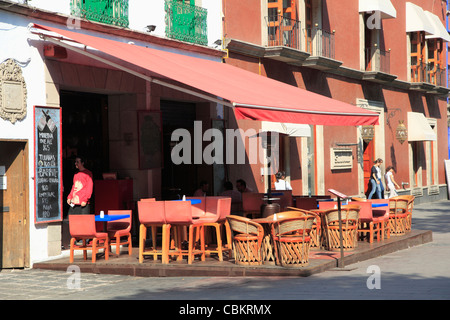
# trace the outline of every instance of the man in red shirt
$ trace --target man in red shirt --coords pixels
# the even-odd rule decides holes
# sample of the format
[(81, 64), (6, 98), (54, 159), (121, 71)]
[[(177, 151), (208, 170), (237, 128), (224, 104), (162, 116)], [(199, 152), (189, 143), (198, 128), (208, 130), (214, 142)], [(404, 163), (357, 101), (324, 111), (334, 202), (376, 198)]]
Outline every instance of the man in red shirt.
[(67, 202), (70, 206), (69, 210), (69, 214), (90, 214), (90, 208), (89, 201), (92, 194), (93, 188), (93, 177), (92, 172), (84, 167), (84, 160), (80, 157), (76, 157), (75, 162), (75, 166), (79, 171), (74, 176), (73, 181), (73, 185), (71, 191), (68, 196)]

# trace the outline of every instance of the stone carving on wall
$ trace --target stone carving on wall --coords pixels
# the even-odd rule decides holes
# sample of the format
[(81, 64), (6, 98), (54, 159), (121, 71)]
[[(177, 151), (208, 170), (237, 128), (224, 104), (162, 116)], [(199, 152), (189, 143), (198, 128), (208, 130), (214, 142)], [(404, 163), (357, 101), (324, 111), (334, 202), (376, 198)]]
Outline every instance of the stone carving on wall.
[(12, 59), (8, 59), (0, 65), (0, 117), (14, 124), (17, 120), (21, 120), (25, 118), (27, 111), (27, 94), (26, 85), (22, 73), (21, 67)]

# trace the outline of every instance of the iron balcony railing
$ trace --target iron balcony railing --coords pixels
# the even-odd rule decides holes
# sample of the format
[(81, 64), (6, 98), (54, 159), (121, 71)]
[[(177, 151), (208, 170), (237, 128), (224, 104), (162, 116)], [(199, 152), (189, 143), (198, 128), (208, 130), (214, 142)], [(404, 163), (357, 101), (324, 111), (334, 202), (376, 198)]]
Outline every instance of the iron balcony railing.
[(207, 32), (207, 10), (201, 7), (184, 3), (176, 0), (165, 0), (165, 19), (166, 27), (165, 32), (167, 37), (170, 38), (201, 45), (208, 45)]
[(447, 87), (446, 78), (446, 69), (439, 66), (433, 63), (420, 63), (411, 66), (411, 82), (423, 82), (433, 84), (433, 85)]
[(389, 74), (390, 72), (390, 51), (381, 50), (377, 47), (365, 48), (365, 59), (366, 71), (378, 71)]
[(128, 0), (71, 0), (70, 5), (71, 15), (87, 19), (88, 20), (124, 27), (128, 27), (129, 23), (128, 14)]
[(301, 48), (300, 35), (301, 25), (300, 21), (288, 18), (281, 15), (272, 15), (264, 17), (266, 22), (268, 30), (268, 47), (280, 46), (284, 46), (300, 50)]
[(335, 37), (334, 33), (316, 27), (304, 29), (304, 35), (305, 39), (306, 51), (310, 53), (312, 57), (313, 56), (326, 57), (326, 58), (335, 59)]

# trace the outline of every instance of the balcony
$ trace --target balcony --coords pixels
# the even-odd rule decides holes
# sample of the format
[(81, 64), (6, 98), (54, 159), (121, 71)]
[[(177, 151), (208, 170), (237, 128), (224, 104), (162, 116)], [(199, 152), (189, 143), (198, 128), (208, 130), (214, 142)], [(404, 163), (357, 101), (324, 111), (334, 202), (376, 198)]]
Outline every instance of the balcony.
[(128, 0), (71, 0), (70, 4), (71, 14), (72, 15), (94, 21), (122, 27), (128, 27), (129, 23), (128, 16)]
[(420, 62), (415, 65), (411, 65), (411, 89), (415, 90), (424, 91), (428, 91), (430, 92), (434, 90), (438, 87), (437, 91), (438, 93), (447, 91), (449, 90), (444, 88), (447, 87), (446, 78), (446, 69), (439, 66), (434, 63), (424, 63)]
[(366, 80), (378, 83), (385, 83), (390, 82), (396, 79), (396, 76), (390, 74), (390, 51), (381, 50), (375, 45), (374, 47), (366, 48), (365, 51), (365, 71), (363, 77), (364, 80)]
[(165, 18), (166, 28), (165, 32), (167, 37), (178, 40), (206, 46), (208, 44), (207, 33), (207, 10), (197, 6), (183, 3), (176, 0), (165, 0)]
[(319, 28), (317, 26), (312, 28), (307, 28), (303, 30), (303, 34), (305, 39), (305, 48), (308, 53), (310, 53), (310, 57), (302, 65), (321, 70), (326, 70), (335, 69), (342, 65), (342, 62), (335, 60), (335, 36), (334, 32), (330, 32)]
[(301, 39), (300, 35), (301, 25), (300, 21), (288, 18), (281, 15), (272, 15), (264, 17), (267, 27), (267, 45), (264, 51), (263, 56), (270, 59), (280, 61), (294, 65), (302, 65), (302, 63), (309, 55), (309, 54), (301, 50)]

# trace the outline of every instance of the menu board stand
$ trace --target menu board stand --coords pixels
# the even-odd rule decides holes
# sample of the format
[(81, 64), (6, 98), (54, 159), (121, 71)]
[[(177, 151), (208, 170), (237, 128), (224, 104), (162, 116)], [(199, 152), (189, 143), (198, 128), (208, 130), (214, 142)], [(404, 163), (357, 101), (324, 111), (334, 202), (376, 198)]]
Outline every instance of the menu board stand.
[(45, 223), (58, 221), (62, 221), (62, 174), (61, 147), (62, 143), (61, 120), (61, 109), (58, 107), (45, 107), (35, 106), (34, 111), (34, 166), (35, 196), (35, 223)]

